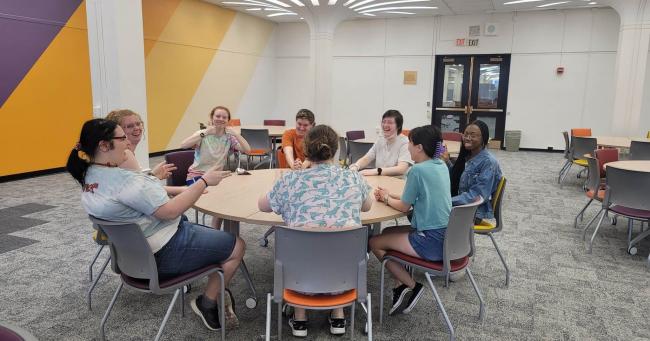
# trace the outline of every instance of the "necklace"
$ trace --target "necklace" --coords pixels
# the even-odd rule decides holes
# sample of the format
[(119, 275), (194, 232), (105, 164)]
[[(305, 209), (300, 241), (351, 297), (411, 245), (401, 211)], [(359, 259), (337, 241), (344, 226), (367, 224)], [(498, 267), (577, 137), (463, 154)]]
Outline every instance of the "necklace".
[(105, 163), (102, 163), (94, 162), (91, 164), (95, 165), (107, 167), (118, 167), (118, 165), (117, 164), (113, 164), (109, 162)]

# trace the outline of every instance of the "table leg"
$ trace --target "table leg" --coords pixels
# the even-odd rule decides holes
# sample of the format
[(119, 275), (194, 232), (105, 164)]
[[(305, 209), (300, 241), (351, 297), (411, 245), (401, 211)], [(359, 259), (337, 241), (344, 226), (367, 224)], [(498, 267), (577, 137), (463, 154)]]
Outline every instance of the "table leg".
[[(246, 301), (246, 306), (251, 309), (256, 307), (257, 301), (257, 292), (255, 288), (251, 277), (244, 260), (242, 260), (239, 267), (245, 280), (250, 288), (251, 296)], [(236, 236), (240, 236), (240, 222), (238, 221), (223, 219), (223, 230)]]

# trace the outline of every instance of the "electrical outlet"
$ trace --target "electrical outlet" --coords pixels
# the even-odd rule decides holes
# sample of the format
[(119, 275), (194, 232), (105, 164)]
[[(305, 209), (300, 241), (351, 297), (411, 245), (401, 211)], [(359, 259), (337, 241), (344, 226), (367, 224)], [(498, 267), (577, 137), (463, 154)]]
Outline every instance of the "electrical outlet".
[(432, 116), (431, 112), (432, 111), (428, 110), (426, 112), (427, 119), (431, 120)]

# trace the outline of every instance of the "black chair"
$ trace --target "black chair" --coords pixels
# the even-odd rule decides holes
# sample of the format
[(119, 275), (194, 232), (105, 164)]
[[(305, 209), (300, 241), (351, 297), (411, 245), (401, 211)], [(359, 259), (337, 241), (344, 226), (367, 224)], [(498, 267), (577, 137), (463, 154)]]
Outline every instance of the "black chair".
[[(348, 141), (349, 160), (350, 164), (354, 163), (364, 156), (372, 147), (373, 143), (368, 142)], [(368, 168), (374, 168), (374, 161), (365, 167)]]
[(650, 160), (650, 142), (642, 141), (634, 141), (634, 139), (631, 143), (629, 153), (629, 160)]
[(351, 141), (365, 138), (365, 132), (362, 130), (358, 130), (356, 131), (347, 131), (346, 133), (346, 137), (348, 141)]
[(211, 265), (171, 278), (159, 281), (155, 257), (139, 225), (132, 223), (114, 222), (103, 220), (89, 215), (90, 220), (104, 231), (109, 239), (112, 260), (111, 264), (114, 272), (120, 275), (121, 281), (102, 319), (100, 326), (100, 339), (105, 341), (104, 327), (112, 309), (123, 287), (126, 286), (135, 290), (159, 295), (174, 293), (173, 297), (155, 339), (159, 340), (176, 301), (181, 295), (181, 312), (184, 317), (184, 293), (183, 288), (190, 283), (214, 273), (218, 274), (221, 280), (220, 305), (221, 332), (222, 340), (225, 340), (224, 279), (222, 269), (217, 265)]
[(165, 161), (168, 163), (173, 163), (177, 167), (166, 180), (168, 186), (186, 186), (186, 180), (189, 167), (191, 166), (194, 160), (194, 150), (183, 150), (165, 154)]

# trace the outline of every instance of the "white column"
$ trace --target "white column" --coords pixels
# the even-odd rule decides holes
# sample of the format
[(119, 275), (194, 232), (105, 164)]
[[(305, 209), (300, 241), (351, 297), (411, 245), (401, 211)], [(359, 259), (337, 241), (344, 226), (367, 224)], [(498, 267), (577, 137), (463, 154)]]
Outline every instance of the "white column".
[[(141, 1), (127, 0), (86, 0), (86, 6), (92, 86), (93, 110), (93, 116), (104, 118), (109, 111), (116, 109), (130, 109), (140, 114), (147, 128), (147, 111), (142, 8)], [(147, 129), (145, 129), (144, 140), (137, 146), (136, 157), (143, 168), (149, 168)]]
[(645, 79), (650, 39), (650, 0), (619, 0), (608, 2), (618, 13), (620, 17), (620, 29), (616, 62), (614, 111), (612, 123), (612, 134), (623, 136), (644, 136), (648, 127), (640, 127), (643, 96), (650, 96), (650, 94), (644, 94), (644, 83), (649, 80)]

